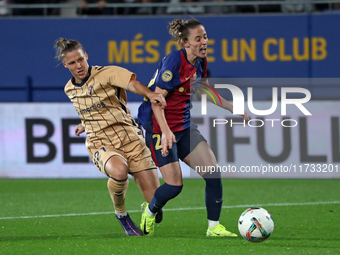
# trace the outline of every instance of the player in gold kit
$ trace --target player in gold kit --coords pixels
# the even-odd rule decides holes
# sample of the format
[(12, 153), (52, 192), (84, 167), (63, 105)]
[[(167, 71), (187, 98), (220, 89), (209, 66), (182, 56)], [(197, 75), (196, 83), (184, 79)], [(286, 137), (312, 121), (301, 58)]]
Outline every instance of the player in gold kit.
[[(85, 130), (87, 136), (86, 147), (93, 162), (99, 170), (108, 176), (108, 189), (114, 204), (115, 214), (127, 235), (142, 235), (142, 231), (132, 221), (125, 207), (125, 196), (128, 185), (128, 174), (132, 175), (143, 195), (145, 200), (149, 202), (160, 184), (156, 167), (151, 157), (150, 151), (146, 146), (142, 131), (135, 122), (126, 106), (127, 100), (126, 90), (149, 98), (151, 102), (164, 108), (166, 104), (164, 97), (160, 94), (151, 91), (136, 80), (136, 75), (126, 69), (116, 66), (89, 66), (88, 61), (88, 56), (83, 47), (78, 41), (61, 38), (56, 43), (56, 56), (71, 73), (74, 77), (69, 80), (65, 87), (65, 92), (73, 104), (81, 120), (81, 124), (76, 129), (77, 136)], [(159, 223), (162, 217), (160, 212), (158, 220)]]

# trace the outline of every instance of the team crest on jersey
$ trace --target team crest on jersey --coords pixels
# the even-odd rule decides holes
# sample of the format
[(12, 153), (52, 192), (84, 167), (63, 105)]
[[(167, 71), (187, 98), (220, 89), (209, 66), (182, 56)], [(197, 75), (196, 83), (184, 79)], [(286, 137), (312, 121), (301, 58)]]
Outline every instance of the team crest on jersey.
[(163, 152), (163, 150), (161, 153), (163, 157), (165, 157), (169, 155), (169, 151), (167, 150)]
[(162, 80), (165, 82), (167, 82), (171, 80), (173, 76), (172, 72), (170, 70), (166, 70), (162, 75)]
[(87, 93), (91, 96), (92, 96), (93, 86), (92, 85), (87, 89)]

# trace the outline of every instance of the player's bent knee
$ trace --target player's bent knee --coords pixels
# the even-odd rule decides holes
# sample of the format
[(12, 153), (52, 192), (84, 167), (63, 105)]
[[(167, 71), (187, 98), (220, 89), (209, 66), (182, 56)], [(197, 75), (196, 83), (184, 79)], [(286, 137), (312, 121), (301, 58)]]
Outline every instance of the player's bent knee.
[(114, 156), (109, 159), (105, 165), (105, 171), (108, 176), (113, 178), (117, 180), (124, 180), (128, 178), (128, 167), (126, 161), (121, 158), (117, 156)]
[(170, 199), (174, 198), (181, 193), (183, 186), (184, 185), (170, 185), (166, 183), (162, 184), (166, 186), (166, 188), (167, 192)]
[(124, 180), (128, 178), (128, 176), (127, 171), (114, 171), (114, 172), (110, 174), (110, 178), (111, 177), (117, 180)]
[(172, 180), (165, 182), (168, 183), (169, 185), (176, 186), (183, 186), (183, 180), (181, 179), (177, 179), (179, 180)]
[(180, 194), (183, 188), (183, 185), (179, 185), (181, 186), (173, 186), (176, 187), (175, 190), (175, 192), (176, 196)]

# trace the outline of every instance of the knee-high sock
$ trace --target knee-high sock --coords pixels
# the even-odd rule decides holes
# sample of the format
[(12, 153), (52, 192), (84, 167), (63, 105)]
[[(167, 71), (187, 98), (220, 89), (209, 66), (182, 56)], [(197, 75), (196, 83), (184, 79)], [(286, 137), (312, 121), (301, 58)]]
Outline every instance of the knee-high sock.
[(149, 209), (152, 213), (156, 213), (170, 200), (174, 198), (181, 192), (183, 185), (177, 186), (165, 183), (159, 187), (158, 188), (155, 193), (149, 204)]
[(114, 204), (114, 207), (117, 212), (122, 213), (126, 211), (125, 202), (125, 197), (128, 186), (129, 181), (128, 178), (124, 180), (117, 180), (111, 177), (110, 177), (107, 184), (110, 195), (112, 200)]
[(217, 221), (219, 220), (222, 207), (222, 203), (223, 201), (222, 196), (223, 190), (220, 173), (216, 172), (211, 174), (210, 173), (206, 173), (203, 177), (206, 182), (205, 195), (205, 200), (207, 211), (207, 216), (208, 220)]

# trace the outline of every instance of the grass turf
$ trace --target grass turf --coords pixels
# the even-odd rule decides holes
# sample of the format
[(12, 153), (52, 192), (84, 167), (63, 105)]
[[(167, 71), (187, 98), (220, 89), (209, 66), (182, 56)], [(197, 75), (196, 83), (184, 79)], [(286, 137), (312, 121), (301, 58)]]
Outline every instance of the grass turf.
[[(1, 179), (0, 184), (0, 254), (92, 254), (217, 254), (340, 254), (339, 219), (340, 205), (339, 180), (278, 180), (242, 179), (223, 180), (224, 190), (224, 200), (221, 221), (230, 231), (238, 233), (237, 220), (241, 213), (250, 206), (262, 205), (272, 214), (275, 224), (273, 235), (263, 243), (250, 243), (241, 237), (233, 238), (224, 238), (206, 237), (205, 232), (207, 227), (206, 212), (204, 208), (204, 180), (185, 179), (182, 193), (166, 205), (164, 215), (163, 223), (156, 225), (155, 236), (131, 237), (126, 236), (112, 213), (113, 207), (106, 186), (106, 179), (36, 180), (11, 180)], [(132, 218), (138, 225), (140, 221), (140, 205), (143, 199), (136, 185), (131, 181), (127, 196), (126, 204)]]

